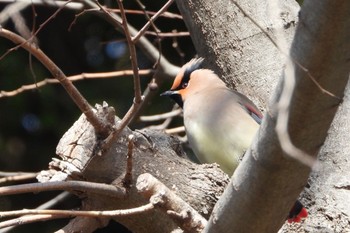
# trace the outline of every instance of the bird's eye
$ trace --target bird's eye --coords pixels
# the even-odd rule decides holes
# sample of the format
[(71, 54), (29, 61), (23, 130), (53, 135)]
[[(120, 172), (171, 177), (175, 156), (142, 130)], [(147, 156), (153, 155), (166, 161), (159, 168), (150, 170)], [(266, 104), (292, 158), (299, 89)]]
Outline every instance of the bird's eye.
[(181, 84), (181, 88), (184, 89), (188, 86), (188, 82), (185, 82)]

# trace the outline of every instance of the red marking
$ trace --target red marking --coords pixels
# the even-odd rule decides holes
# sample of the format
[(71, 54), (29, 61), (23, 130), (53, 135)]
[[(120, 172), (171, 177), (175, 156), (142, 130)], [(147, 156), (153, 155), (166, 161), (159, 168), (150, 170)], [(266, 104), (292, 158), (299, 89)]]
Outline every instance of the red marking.
[(308, 212), (307, 212), (306, 208), (303, 207), (301, 211), (300, 211), (298, 215), (288, 219), (288, 221), (287, 219), (288, 223), (293, 223), (293, 222), (297, 223), (301, 222), (302, 219), (307, 217), (308, 216)]
[(244, 105), (248, 110), (249, 111), (256, 115), (257, 116), (261, 119), (263, 118), (263, 116), (260, 112), (260, 111), (255, 108), (255, 107), (248, 104), (244, 104)]

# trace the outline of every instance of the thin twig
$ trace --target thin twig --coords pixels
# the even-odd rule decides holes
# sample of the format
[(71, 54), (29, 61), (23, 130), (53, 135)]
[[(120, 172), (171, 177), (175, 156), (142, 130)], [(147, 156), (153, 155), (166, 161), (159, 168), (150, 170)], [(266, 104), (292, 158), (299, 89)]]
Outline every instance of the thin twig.
[[(173, 41), (172, 46), (177, 52), (181, 59), (182, 63), (184, 63), (185, 54), (180, 47), (178, 41), (177, 37), (173, 37)], [(176, 30), (173, 30), (174, 35), (176, 32)]]
[(123, 182), (124, 187), (129, 188), (132, 182), (132, 171), (133, 165), (132, 161), (133, 157), (134, 141), (134, 135), (130, 134), (128, 138), (128, 146), (127, 159), (126, 172), (124, 177)]
[(172, 121), (173, 118), (167, 118), (163, 123), (156, 125), (151, 125), (146, 127), (147, 129), (158, 130), (166, 130), (168, 126), (169, 126)]
[(12, 15), (26, 8), (31, 4), (28, 0), (28, 2), (19, 1), (21, 2), (16, 2), (13, 0), (13, 3), (9, 5), (8, 5), (1, 10), (0, 15), (0, 25), (5, 25), (8, 20), (10, 19)]
[(3, 183), (13, 181), (21, 181), (30, 179), (34, 179), (38, 174), (39, 173), (26, 173), (22, 174), (19, 174), (11, 176), (7, 176), (7, 177), (0, 178), (0, 183)]
[(62, 218), (67, 218), (66, 216), (58, 215), (54, 215), (47, 214), (43, 215), (30, 215), (22, 216), (18, 218), (13, 219), (1, 222), (0, 223), (0, 230), (2, 228), (6, 228), (1, 230), (0, 231), (0, 233), (5, 233), (12, 229), (13, 227), (26, 224), (37, 222), (41, 222), (49, 220), (57, 219)]
[(152, 16), (139, 32), (132, 38), (132, 42), (135, 43), (137, 42), (142, 35), (144, 35), (144, 34), (156, 19), (165, 12), (174, 1), (175, 0), (169, 0), (157, 13)]
[(132, 105), (119, 123), (118, 125), (106, 139), (105, 139), (100, 147), (101, 151), (104, 151), (110, 148), (110, 144), (117, 138), (122, 131), (130, 122), (133, 117), (136, 113), (138, 109), (137, 110), (137, 106), (140, 106), (133, 103)]
[(57, 182), (35, 183), (25, 184), (0, 187), (0, 196), (17, 194), (34, 192), (35, 193), (45, 191), (61, 190), (72, 191), (76, 191), (89, 192), (104, 195), (111, 196), (117, 198), (121, 198), (125, 197), (126, 193), (125, 189), (111, 185), (99, 183), (90, 182), (82, 181), (55, 181)]
[(157, 36), (161, 38), (172, 37), (172, 38), (175, 37), (186, 37), (190, 36), (190, 33), (188, 32), (162, 32), (156, 33), (151, 31), (147, 31), (146, 30), (145, 35), (148, 35)]
[(5, 177), (18, 176), (25, 175), (36, 174), (38, 173), (28, 172), (8, 172), (0, 171), (0, 177)]
[(128, 28), (128, 24), (126, 20), (126, 17), (122, 3), (118, 0), (118, 4), (122, 13), (121, 23), (118, 19), (116, 15), (113, 15), (109, 12), (101, 5), (96, 1), (95, 2), (105, 14), (111, 21), (116, 26), (123, 29), (127, 39), (132, 67), (134, 80), (134, 101), (132, 105), (129, 109), (116, 128), (112, 132), (105, 140), (101, 147), (101, 151), (108, 149), (110, 144), (117, 138), (122, 130), (128, 125), (140, 106), (142, 102), (140, 82), (139, 77), (137, 61), (135, 45), (131, 42), (131, 35)]
[[(159, 16), (162, 17), (170, 18), (174, 19), (178, 19), (182, 20), (184, 18), (179, 14), (168, 12), (164, 12)], [(142, 11), (138, 10), (124, 9), (125, 13), (130, 14), (144, 14), (146, 12)], [(120, 13), (120, 10), (118, 9), (109, 9), (109, 11), (117, 13)], [(156, 12), (150, 11), (146, 11), (147, 14), (152, 15), (154, 15), (158, 13)]]
[(118, 137), (120, 133), (130, 122), (138, 111), (143, 101), (141, 94), (141, 90), (137, 58), (135, 45), (132, 41), (132, 37), (130, 33), (126, 16), (123, 5), (121, 0), (118, 0), (118, 5), (120, 9), (122, 22), (120, 22), (103, 7), (98, 3), (97, 3), (101, 9), (103, 11), (107, 14), (109, 18), (113, 20), (115, 24), (120, 27), (121, 26), (124, 31), (126, 38), (128, 44), (133, 73), (134, 87), (134, 100), (132, 105), (117, 126), (112, 132), (104, 141), (104, 142), (101, 146), (101, 151), (108, 149), (110, 144)]
[[(145, 18), (147, 19), (147, 23), (145, 26), (148, 24), (151, 25), (156, 34), (158, 34), (160, 31), (156, 26), (154, 22), (151, 19), (151, 18), (147, 12), (145, 7), (140, 0), (135, 0), (138, 4), (141, 9), (143, 10)], [(158, 54), (158, 58), (153, 66), (153, 67), (156, 71), (158, 69), (162, 53), (161, 39), (157, 35), (157, 39), (156, 41), (158, 45), (158, 49), (159, 53)], [(157, 83), (156, 78), (156, 75), (154, 75), (155, 77), (153, 77), (150, 83)], [(136, 45), (137, 40), (132, 39), (132, 40)], [(140, 32), (139, 32), (135, 35), (137, 36)], [(159, 10), (162, 11), (162, 9)], [(142, 36), (138, 37), (141, 38), (141, 37)], [(141, 30), (142, 32), (142, 29)]]
[(164, 131), (168, 134), (176, 134), (185, 132), (185, 128), (184, 126), (180, 126), (178, 127), (167, 129)]
[(72, 99), (80, 109), (86, 116), (88, 120), (93, 126), (98, 134), (104, 136), (109, 133), (109, 125), (106, 124), (97, 117), (92, 108), (84, 97), (80, 93), (72, 83), (65, 75), (60, 69), (49, 57), (38, 48), (34, 45), (20, 36), (6, 29), (0, 28), (0, 36), (12, 41), (13, 43), (17, 44), (29, 52), (34, 56), (50, 71), (54, 78), (56, 78), (66, 90)]
[[(64, 9), (79, 10), (83, 9), (84, 5), (82, 3), (76, 2), (70, 2), (58, 0), (53, 1), (37, 0), (21, 0), (20, 2), (26, 3), (26, 4), (30, 5), (34, 4), (35, 5), (39, 5), (55, 7), (60, 7), (64, 6), (66, 8)], [(1, 0), (1, 3), (17, 3), (20, 1), (16, 0)]]
[[(177, 75), (180, 69), (180, 67), (172, 65), (166, 58), (167, 57), (162, 56), (160, 60), (160, 73), (162, 74), (162, 78), (164, 79), (171, 78), (171, 79)], [(145, 37), (141, 37), (137, 44), (144, 52), (146, 56), (148, 56), (150, 60), (155, 61), (158, 59), (159, 55), (159, 51), (155, 48), (153, 44), (148, 41)], [(122, 20), (119, 16), (112, 12), (108, 12), (104, 14), (101, 15), (105, 18), (107, 18), (108, 22), (115, 26), (119, 28), (121, 26), (116, 24), (118, 21), (119, 25)], [(91, 8), (94, 8), (99, 7), (97, 1), (89, 0), (82, 0), (82, 2)], [(128, 25), (129, 30), (131, 34), (132, 35), (136, 35), (138, 31), (132, 26)], [(102, 9), (103, 13), (105, 10)], [(145, 104), (143, 102), (141, 105)]]
[[(180, 227), (187, 232), (202, 232), (202, 231), (207, 223), (206, 219), (204, 218), (186, 202), (173, 192), (157, 179), (150, 174), (146, 173), (138, 176), (136, 187), (138, 190), (145, 198), (149, 198), (151, 203), (153, 203), (155, 207), (168, 214), (178, 225)], [(186, 216), (182, 213), (187, 213), (187, 218), (181, 218), (178, 216)], [(174, 216), (176, 212), (177, 213), (175, 218)], [(171, 212), (169, 215), (169, 209)]]
[[(133, 71), (131, 70), (124, 70), (122, 71), (105, 72), (97, 73), (84, 73), (67, 77), (67, 79), (73, 82), (76, 81), (87, 79), (111, 78), (117, 77), (121, 77), (133, 75)], [(54, 84), (61, 83), (56, 79), (48, 78), (34, 84), (24, 85), (23, 85), (19, 88), (15, 90), (9, 91), (0, 91), (0, 98), (9, 97), (14, 96), (21, 93), (25, 91), (30, 91), (44, 86), (48, 84)], [(140, 70), (139, 73), (142, 76), (147, 76), (154, 73), (152, 69), (146, 69), (144, 70)]]
[(172, 121), (174, 117), (179, 115), (182, 113), (182, 109), (179, 108), (178, 105), (174, 105), (173, 108), (173, 110), (167, 113), (150, 116), (142, 116), (140, 117), (141, 121), (147, 122), (148, 121), (153, 121), (164, 120), (164, 122), (160, 124), (156, 125), (151, 125), (146, 128), (157, 130), (166, 130)]
[[(4, 229), (0, 230), (0, 233), (5, 233), (9, 231), (15, 227), (19, 225), (27, 224), (29, 223), (48, 220), (51, 220), (56, 218), (56, 216), (50, 215), (40, 215), (32, 216), (28, 215), (30, 216), (24, 216), (6, 221), (1, 222), (0, 224), (0, 228), (7, 227)], [(70, 195), (72, 195), (68, 192), (62, 192), (62, 193), (53, 198), (37, 207), (36, 209), (47, 209), (52, 207), (62, 202)], [(62, 218), (59, 215), (58, 218)]]
[(142, 116), (141, 115), (140, 120), (144, 122), (148, 122), (155, 121), (164, 120), (168, 118), (172, 118), (176, 116), (178, 116), (182, 113), (182, 109), (178, 108), (174, 110), (172, 110), (172, 111), (160, 114), (158, 114), (150, 116)]
[(134, 208), (128, 209), (119, 210), (101, 211), (85, 211), (63, 210), (45, 210), (27, 209), (12, 211), (4, 211), (0, 212), (0, 217), (5, 217), (18, 216), (31, 214), (38, 214), (40, 215), (45, 214), (56, 215), (70, 217), (76, 216), (91, 217), (116, 217), (127, 216), (144, 213), (154, 209), (154, 208), (153, 204), (149, 203), (142, 206)]
[(128, 44), (132, 68), (134, 72), (134, 104), (138, 105), (142, 102), (141, 91), (140, 80), (139, 76), (137, 58), (135, 45), (134, 43), (128, 27), (128, 24), (122, 1), (123, 0), (118, 0), (117, 2), (121, 13), (122, 23), (125, 36)]
[(69, 33), (71, 31), (73, 27), (76, 23), (79, 17), (83, 15), (88, 12), (96, 12), (100, 10), (101, 9), (84, 9), (83, 11), (77, 14), (75, 14), (75, 16), (71, 23), (70, 24), (68, 28)]

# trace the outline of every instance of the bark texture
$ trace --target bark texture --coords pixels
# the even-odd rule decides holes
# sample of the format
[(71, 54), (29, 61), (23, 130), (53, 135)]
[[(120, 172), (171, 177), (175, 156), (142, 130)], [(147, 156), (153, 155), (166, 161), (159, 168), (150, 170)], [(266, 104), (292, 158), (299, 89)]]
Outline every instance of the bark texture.
[[(218, 205), (209, 223), (208, 232), (227, 232), (228, 229), (239, 232), (277, 232), (285, 220), (285, 215), (282, 213), (287, 213), (304, 185), (309, 175), (310, 169), (285, 155), (279, 146), (275, 131), (277, 112), (271, 111), (266, 116), (259, 135), (259, 140), (252, 148), (236, 172), (232, 181)], [(291, 50), (291, 57), (303, 65), (321, 86), (335, 95), (342, 98), (349, 75), (348, 54), (341, 51), (349, 51), (348, 34), (346, 28), (350, 26), (349, 13), (346, 9), (347, 3), (336, 5), (326, 1), (322, 3), (309, 1), (301, 11), (299, 24)], [(296, 146), (311, 155), (316, 156), (327, 137), (327, 132), (341, 100), (323, 93), (312, 81), (306, 72), (299, 67), (295, 66), (293, 71), (296, 79), (296, 85), (290, 105), (290, 119), (288, 127), (290, 136)], [(280, 97), (284, 80), (280, 83), (270, 109), (275, 109), (276, 104)], [(246, 211), (237, 215), (228, 213), (233, 209), (247, 209), (252, 210), (258, 208), (260, 212)], [(328, 23), (337, 21), (339, 25), (334, 27)], [(284, 78), (292, 78), (289, 74), (285, 73)], [(241, 223), (249, 218), (249, 223), (243, 224)], [(333, 48), (329, 45), (338, 45)]]
[[(184, 154), (177, 140), (162, 133), (148, 130), (136, 131), (125, 129), (109, 150), (101, 156), (97, 156), (93, 153), (100, 142), (90, 124), (83, 115), (62, 138), (56, 152), (62, 158), (53, 160), (48, 171), (43, 171), (39, 178), (43, 181), (79, 179), (121, 186), (125, 174), (128, 137), (132, 133), (135, 137), (135, 148), (133, 152), (133, 182), (126, 199), (121, 199), (87, 193), (75, 193), (82, 197), (82, 208), (87, 210), (126, 209), (145, 204), (149, 201), (141, 196), (135, 188), (135, 180), (140, 174), (150, 173), (161, 181), (205, 217), (209, 217), (214, 205), (228, 183), (228, 178), (214, 165), (196, 165), (178, 156)], [(189, 29), (199, 55), (205, 57), (208, 64), (231, 86), (246, 94), (263, 110), (283, 70), (284, 58), (263, 33), (232, 2), (221, 0), (215, 2), (206, 0), (177, 0), (178, 6)], [(284, 221), (285, 216), (294, 200), (305, 184), (309, 169), (282, 155), (277, 143), (274, 130), (276, 113), (272, 102), (261, 131), (259, 144), (255, 144), (249, 156), (245, 158), (228, 191), (239, 193), (234, 195), (235, 201), (226, 207), (226, 199), (220, 202), (217, 211), (211, 220), (210, 232), (276, 232)], [(320, 152), (321, 167), (313, 172), (303, 196), (309, 210), (310, 215), (303, 225), (284, 226), (284, 231), (289, 232), (319, 231), (346, 232), (349, 228), (350, 207), (348, 203), (350, 182), (347, 174), (350, 170), (349, 149), (349, 139), (350, 88), (348, 88), (346, 97), (332, 125), (329, 136)], [(345, 0), (334, 3), (330, 1), (310, 1), (306, 1), (301, 14), (301, 21), (298, 34), (294, 42), (292, 56), (303, 64), (322, 86), (335, 94), (341, 96), (349, 76), (349, 29), (349, 3)], [(292, 102), (290, 132), (296, 145), (310, 153), (316, 154), (321, 146), (339, 102), (320, 91), (311, 81), (304, 71), (296, 68), (295, 73), (298, 79), (298, 85)], [(295, 1), (285, 0), (281, 1), (280, 21), (270, 20), (266, 2), (259, 1), (245, 1), (241, 0), (237, 3), (273, 37), (276, 30), (282, 29), (291, 42), (298, 20), (298, 6)], [(156, 210), (147, 214), (114, 219), (134, 232), (170, 232), (178, 227), (164, 212)], [(89, 232), (107, 224), (110, 219), (101, 219), (75, 218), (60, 232), (70, 232), (74, 231)], [(119, 122), (109, 108), (99, 106), (96, 111), (108, 121)], [(229, 228), (221, 229), (216, 228), (222, 220), (224, 225), (229, 222)], [(282, 81), (273, 100), (278, 100)], [(229, 214), (219, 212), (225, 207)], [(258, 193), (258, 198), (251, 196)], [(260, 169), (252, 169), (257, 165)], [(246, 178), (251, 181), (242, 181)]]
[[(205, 58), (208, 64), (229, 86), (234, 88), (250, 97), (260, 109), (265, 109), (267, 101), (275, 87), (280, 76), (285, 59), (266, 36), (232, 1), (222, 0), (215, 1), (201, 0), (178, 0), (177, 3), (186, 24), (189, 30), (194, 44), (199, 55)], [(269, 33), (273, 38), (275, 30), (283, 30), (289, 42), (293, 37), (296, 23), (299, 21), (297, 16), (299, 8), (298, 4), (294, 1), (288, 0), (279, 1), (281, 5), (280, 21), (271, 21), (267, 1), (261, 1), (255, 0), (251, 1), (239, 0), (237, 2), (244, 10), (251, 17)]]
[[(182, 157), (184, 153), (177, 138), (165, 135), (164, 133), (150, 130), (132, 131), (128, 128), (124, 129), (120, 136), (105, 153), (98, 157), (95, 152), (100, 143), (92, 126), (87, 121), (83, 114), (64, 135), (57, 146), (56, 152), (61, 159), (54, 159), (50, 164), (50, 170), (41, 172), (38, 178), (42, 182), (72, 180), (82, 180), (116, 185), (121, 188), (126, 169), (126, 158), (128, 150), (128, 135), (134, 135), (134, 149), (132, 153), (133, 160), (132, 175), (133, 179), (126, 198), (119, 198), (88, 193), (76, 192), (82, 199), (82, 210), (101, 210), (126, 209), (140, 206), (150, 202), (139, 193), (136, 188), (136, 179), (140, 174), (149, 173), (156, 177), (176, 194), (188, 203), (203, 216), (208, 218), (215, 204), (228, 182), (228, 177), (215, 165), (201, 165), (195, 164)], [(178, 227), (167, 215), (157, 209), (148, 213), (126, 217), (119, 217), (114, 219), (122, 224), (133, 232), (162, 232), (170, 232)], [(107, 224), (110, 219), (105, 218), (92, 220), (84, 217), (76, 217), (61, 232), (91, 232)], [(100, 118), (108, 120), (114, 119), (117, 126), (119, 119), (115, 118), (113, 109), (106, 106), (97, 106), (97, 112)]]
[[(308, 185), (302, 195), (310, 214), (304, 224), (284, 226), (283, 231), (290, 232), (300, 232), (325, 230), (331, 232), (346, 232), (350, 230), (349, 223), (350, 209), (348, 203), (350, 196), (348, 189), (350, 181), (346, 175), (350, 164), (348, 157), (349, 153), (349, 87), (329, 132), (327, 140), (322, 144), (328, 128), (338, 104), (334, 99), (324, 94), (311, 82), (304, 71), (296, 68), (295, 72), (299, 81), (293, 104), (290, 129), (290, 133), (294, 135), (293, 142), (310, 153), (315, 153), (323, 146), (319, 154), (320, 162), (320, 168), (311, 174)], [(260, 30), (253, 25), (232, 2), (220, 1), (215, 2), (203, 0), (176, 1), (183, 16), (199, 55), (206, 58), (210, 66), (232, 86), (251, 97), (262, 109), (265, 105), (283, 69), (284, 61), (279, 52)], [(349, 40), (349, 15), (350, 9), (347, 1), (306, 1), (300, 14), (301, 20), (299, 31), (295, 39), (292, 56), (306, 67), (309, 71), (324, 88), (342, 97), (342, 93), (349, 77)], [(236, 1), (253, 19), (261, 25), (274, 37), (274, 32), (281, 27), (281, 22), (270, 22), (266, 1)], [(293, 38), (295, 28), (298, 24), (298, 7), (294, 1), (279, 1), (282, 6), (281, 18), (283, 27), (289, 41)], [(294, 168), (301, 173), (295, 177), (285, 174), (291, 179), (296, 179), (298, 184), (292, 182), (290, 188), (288, 178), (284, 183), (286, 187), (282, 188), (287, 196), (283, 209), (287, 211), (291, 202), (304, 185), (308, 170), (302, 167)], [(274, 136), (274, 105), (267, 114), (271, 121), (268, 126), (263, 126), (266, 131), (269, 127), (267, 139), (263, 140), (266, 144), (259, 144), (259, 150), (276, 140)], [(255, 219), (256, 215), (240, 219), (239, 226), (243, 222), (253, 227), (250, 222)], [(272, 168), (267, 170), (281, 170), (280, 166), (272, 166), (264, 161), (263, 165)], [(285, 215), (281, 215), (279, 219), (269, 220), (280, 226)], [(277, 197), (275, 193), (270, 190), (259, 193)], [(258, 215), (265, 212), (254, 206), (254, 212)], [(259, 175), (256, 179), (263, 183), (270, 180), (259, 180), (263, 177)], [(243, 192), (246, 197), (251, 190)], [(233, 211), (241, 214), (242, 208), (237, 208), (241, 211)], [(275, 205), (267, 202), (266, 206)], [(214, 232), (220, 232), (216, 227)], [(228, 230), (233, 231), (233, 227)]]

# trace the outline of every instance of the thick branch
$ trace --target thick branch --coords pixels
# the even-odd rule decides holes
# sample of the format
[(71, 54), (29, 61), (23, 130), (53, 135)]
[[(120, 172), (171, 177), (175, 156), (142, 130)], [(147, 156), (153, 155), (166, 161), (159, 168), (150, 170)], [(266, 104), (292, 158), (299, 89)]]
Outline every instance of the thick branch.
[[(178, 156), (183, 154), (178, 140), (155, 131), (147, 130), (133, 132), (126, 126), (122, 131), (119, 137), (114, 139), (109, 149), (99, 156), (94, 153), (94, 149), (99, 143), (91, 125), (86, 120), (84, 114), (61, 139), (56, 152), (62, 160), (56, 159), (50, 163), (50, 170), (40, 172), (39, 181), (46, 182), (55, 180), (83, 179), (87, 181), (109, 184), (119, 187), (125, 184), (125, 173), (132, 172), (128, 176), (137, 177), (143, 173), (150, 173), (168, 187), (204, 217), (208, 217), (211, 212), (212, 208), (228, 182), (228, 177), (214, 165), (198, 165)], [(127, 191), (127, 195), (123, 198), (104, 195), (101, 199), (101, 194), (88, 190), (82, 193), (82, 210), (97, 210), (126, 209), (144, 205), (149, 201), (137, 192), (135, 179), (132, 179)], [(128, 218), (112, 217), (133, 232), (148, 232), (157, 233), (170, 232), (178, 227), (163, 211), (155, 210)], [(85, 220), (81, 217), (74, 220), (67, 228), (73, 227), (77, 231), (86, 229), (84, 224), (78, 225), (74, 223)], [(97, 106), (97, 115), (103, 118), (109, 108), (105, 106)], [(133, 135), (132, 148), (131, 148), (129, 135)], [(115, 118), (115, 125), (120, 124), (120, 119)], [(132, 153), (132, 165), (127, 158)], [(186, 216), (182, 212), (180, 217), (186, 220)]]
[(207, 222), (202, 216), (187, 203), (178, 196), (158, 180), (150, 174), (146, 174), (139, 175), (136, 186), (139, 192), (147, 198), (157, 207), (168, 214), (180, 227), (188, 232), (201, 232), (204, 228)]

